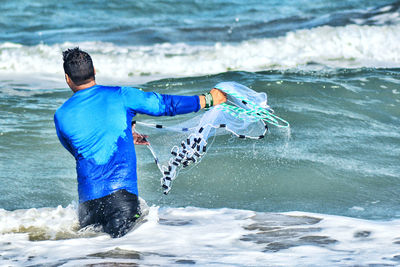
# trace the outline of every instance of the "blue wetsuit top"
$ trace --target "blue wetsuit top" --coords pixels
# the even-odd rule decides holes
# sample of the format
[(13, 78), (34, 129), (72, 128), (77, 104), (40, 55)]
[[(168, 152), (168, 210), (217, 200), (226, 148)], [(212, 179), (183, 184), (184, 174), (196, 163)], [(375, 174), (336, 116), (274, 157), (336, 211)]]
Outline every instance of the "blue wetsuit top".
[(78, 91), (57, 110), (54, 116), (55, 125), (58, 137), (63, 146), (75, 157), (78, 183), (79, 203), (103, 197), (121, 189), (125, 189), (129, 192), (138, 195), (137, 182), (136, 157), (131, 130), (131, 122), (136, 113), (140, 113), (155, 116), (183, 114), (198, 111), (200, 107), (199, 96), (181, 96), (165, 95), (152, 92), (144, 92), (138, 89), (129, 87), (111, 87), (96, 85), (86, 89)]

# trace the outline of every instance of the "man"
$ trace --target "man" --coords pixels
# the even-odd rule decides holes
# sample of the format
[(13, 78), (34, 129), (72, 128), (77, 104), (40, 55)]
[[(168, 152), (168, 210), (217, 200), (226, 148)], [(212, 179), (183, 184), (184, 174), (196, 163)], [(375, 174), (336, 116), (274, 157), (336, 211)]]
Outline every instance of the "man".
[(146, 140), (138, 134), (132, 134), (131, 123), (133, 117), (138, 113), (157, 116), (182, 114), (192, 112), (196, 112), (200, 109), (225, 102), (226, 98), (224, 93), (214, 88), (209, 93), (199, 96), (180, 96), (166, 95), (150, 92), (144, 92), (138, 89), (129, 87), (114, 87), (97, 85), (95, 79), (95, 71), (90, 55), (78, 48), (63, 51), (63, 64), (66, 82), (74, 93), (55, 113), (54, 118), (57, 134), (62, 145), (75, 157), (78, 183), (79, 203), (79, 221), (82, 228), (92, 224), (102, 225), (104, 231), (114, 237), (124, 236), (133, 226), (136, 219), (140, 217), (137, 183), (136, 158), (134, 144), (146, 144)]

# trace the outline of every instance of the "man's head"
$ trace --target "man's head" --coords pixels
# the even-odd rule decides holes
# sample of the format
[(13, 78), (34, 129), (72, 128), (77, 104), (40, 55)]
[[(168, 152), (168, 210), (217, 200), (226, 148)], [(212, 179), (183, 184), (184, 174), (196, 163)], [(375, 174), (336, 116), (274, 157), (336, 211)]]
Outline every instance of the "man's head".
[(66, 79), (69, 86), (73, 89), (71, 86), (70, 81), (73, 82), (72, 86), (79, 86), (87, 84), (95, 80), (95, 72), (92, 60), (89, 54), (83, 51), (77, 47), (72, 49), (68, 49), (63, 52), (63, 58), (64, 64), (63, 62), (64, 71), (66, 75)]

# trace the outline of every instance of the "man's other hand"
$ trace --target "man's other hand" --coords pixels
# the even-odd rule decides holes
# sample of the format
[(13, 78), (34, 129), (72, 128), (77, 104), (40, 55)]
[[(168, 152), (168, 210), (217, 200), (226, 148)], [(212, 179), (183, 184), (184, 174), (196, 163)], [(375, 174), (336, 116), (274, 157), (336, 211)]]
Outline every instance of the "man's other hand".
[(145, 135), (142, 135), (138, 133), (134, 130), (135, 126), (134, 124), (132, 127), (132, 134), (135, 146), (136, 145), (149, 145), (149, 143), (146, 138), (149, 136)]

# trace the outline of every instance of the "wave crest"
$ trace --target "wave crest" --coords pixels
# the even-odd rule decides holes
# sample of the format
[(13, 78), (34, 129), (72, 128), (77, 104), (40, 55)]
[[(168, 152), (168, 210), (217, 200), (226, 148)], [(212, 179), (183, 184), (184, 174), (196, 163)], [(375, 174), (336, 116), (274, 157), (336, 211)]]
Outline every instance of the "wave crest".
[(112, 43), (98, 42), (68, 43), (49, 45), (41, 44), (34, 46), (27, 46), (11, 43), (0, 44), (0, 73), (47, 74), (63, 75), (61, 51), (78, 45), (91, 54), (98, 74), (107, 77), (120, 78), (124, 79), (134, 76), (184, 76), (212, 74), (234, 70), (257, 71), (275, 69), (288, 69), (307, 66), (318, 65), (336, 68), (385, 67), (400, 67), (400, 50), (398, 49), (400, 25), (372, 26), (349, 25), (344, 27), (336, 27), (326, 26), (292, 32), (281, 37), (249, 40), (234, 44), (217, 43), (212, 46), (164, 43), (150, 46), (118, 46)]

